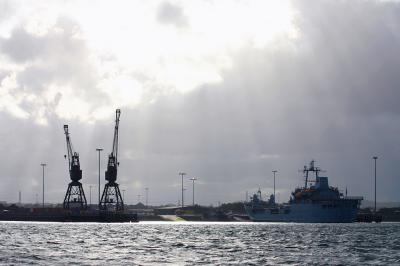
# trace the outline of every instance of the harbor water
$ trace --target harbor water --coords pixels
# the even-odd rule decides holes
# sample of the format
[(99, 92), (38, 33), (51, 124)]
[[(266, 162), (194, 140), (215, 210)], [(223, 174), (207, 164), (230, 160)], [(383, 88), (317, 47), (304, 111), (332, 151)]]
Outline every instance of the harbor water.
[(167, 222), (148, 222), (117, 224), (78, 223), (0, 222), (0, 265), (7, 265), (174, 265), (269, 265), (284, 264), (307, 265), (400, 265), (400, 223), (364, 224), (360, 223), (346, 224), (307, 224), (275, 223), (211, 223)]

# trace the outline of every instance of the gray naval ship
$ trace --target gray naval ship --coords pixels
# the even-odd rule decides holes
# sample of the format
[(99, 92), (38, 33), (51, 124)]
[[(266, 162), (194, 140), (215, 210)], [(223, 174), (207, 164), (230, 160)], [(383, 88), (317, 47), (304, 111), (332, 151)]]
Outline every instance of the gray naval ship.
[[(250, 201), (245, 203), (245, 210), (252, 221), (259, 222), (284, 222), (317, 223), (348, 223), (355, 222), (360, 205), (363, 197), (353, 197), (347, 196), (347, 188), (346, 190), (346, 196), (339, 192), (338, 188), (329, 186), (328, 177), (319, 176), (321, 169), (315, 166), (315, 162), (313, 159), (308, 166), (304, 166), (303, 172), (305, 177), (305, 183), (304, 187), (296, 188), (292, 194), (288, 203), (282, 204), (276, 204), (274, 195), (271, 195), (269, 199), (265, 201), (262, 199), (260, 190), (250, 198)], [(309, 180), (310, 174), (315, 174), (315, 180)]]

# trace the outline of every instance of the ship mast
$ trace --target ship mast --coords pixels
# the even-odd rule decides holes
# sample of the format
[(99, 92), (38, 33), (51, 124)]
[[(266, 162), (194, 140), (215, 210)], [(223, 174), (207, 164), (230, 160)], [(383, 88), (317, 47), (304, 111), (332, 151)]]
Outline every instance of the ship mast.
[(307, 188), (308, 180), (308, 170), (306, 165), (305, 164), (303, 172), (305, 175), (305, 186), (303, 187)]
[(316, 181), (318, 182), (319, 174), (320, 171), (321, 173), (321, 169), (320, 168), (315, 166), (315, 160), (311, 160), (309, 167), (305, 166), (304, 167), (303, 172), (305, 176), (305, 188), (307, 188), (309, 180), (308, 181), (309, 176), (309, 172), (314, 172), (316, 177)]

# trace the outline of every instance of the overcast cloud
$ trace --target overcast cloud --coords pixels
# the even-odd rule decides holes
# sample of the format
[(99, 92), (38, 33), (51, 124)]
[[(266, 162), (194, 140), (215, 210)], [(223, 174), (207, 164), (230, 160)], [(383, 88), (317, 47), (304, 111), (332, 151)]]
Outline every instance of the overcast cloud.
[[(393, 1), (344, 1), (229, 1), (133, 1), (128, 7), (124, 1), (111, 4), (105, 1), (87, 4), (77, 2), (49, 4), (45, 1), (15, 2), (1, 1), (0, 20), (0, 162), (1, 172), (0, 200), (17, 201), (19, 189), (25, 202), (34, 202), (36, 193), (41, 194), (41, 162), (46, 162), (46, 198), (52, 202), (61, 202), (69, 182), (62, 125), (69, 124), (73, 145), (80, 154), (84, 175), (82, 182), (88, 197), (89, 185), (93, 186), (92, 201), (97, 190), (97, 147), (103, 147), (102, 162), (102, 183), (106, 164), (106, 155), (111, 149), (115, 108), (121, 108), (119, 181), (128, 203), (136, 203), (138, 194), (144, 195), (144, 187), (150, 187), (150, 204), (176, 203), (180, 196), (180, 171), (185, 171), (189, 177), (197, 177), (196, 189), (198, 202), (204, 204), (244, 200), (246, 191), (253, 192), (260, 187), (266, 193), (272, 193), (272, 170), (278, 170), (277, 179), (278, 201), (287, 201), (294, 187), (301, 185), (304, 180), (298, 170), (312, 158), (325, 170), (331, 184), (350, 194), (373, 198), (373, 156), (378, 155), (378, 201), (400, 201), (398, 190), (399, 184), (400, 88), (400, 5)], [(186, 198), (191, 200), (191, 182), (185, 180)]]

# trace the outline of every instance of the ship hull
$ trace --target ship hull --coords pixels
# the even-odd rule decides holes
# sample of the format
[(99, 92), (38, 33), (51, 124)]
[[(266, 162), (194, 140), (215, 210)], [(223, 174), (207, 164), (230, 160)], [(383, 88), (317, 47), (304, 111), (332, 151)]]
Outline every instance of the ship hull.
[(251, 220), (257, 222), (284, 222), (307, 223), (351, 223), (356, 221), (357, 217), (358, 208), (351, 204), (347, 203), (341, 204), (329, 204), (331, 205), (320, 203), (296, 203), (287, 205), (283, 208), (270, 208), (254, 209), (250, 206), (246, 205), (245, 208)]

